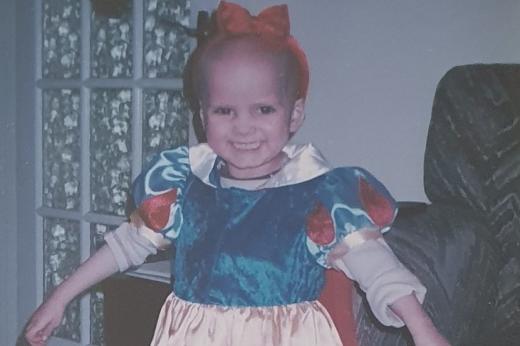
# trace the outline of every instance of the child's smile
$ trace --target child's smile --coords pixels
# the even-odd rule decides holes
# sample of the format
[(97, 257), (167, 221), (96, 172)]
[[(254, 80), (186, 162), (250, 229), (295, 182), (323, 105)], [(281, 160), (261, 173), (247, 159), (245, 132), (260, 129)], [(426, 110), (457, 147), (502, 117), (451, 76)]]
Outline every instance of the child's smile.
[(243, 143), (237, 142), (233, 142), (232, 145), (238, 150), (255, 150), (259, 148), (260, 146), (260, 142), (258, 141), (254, 141), (256, 142)]

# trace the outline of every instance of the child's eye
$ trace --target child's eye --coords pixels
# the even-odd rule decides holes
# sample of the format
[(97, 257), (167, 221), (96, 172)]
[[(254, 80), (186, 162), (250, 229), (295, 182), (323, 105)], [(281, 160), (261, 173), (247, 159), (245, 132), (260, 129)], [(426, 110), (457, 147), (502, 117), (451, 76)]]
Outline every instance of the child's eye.
[(218, 107), (214, 109), (212, 113), (219, 115), (228, 115), (232, 114), (232, 109), (228, 107)]
[(276, 109), (274, 107), (270, 106), (265, 106), (265, 105), (263, 106), (259, 106), (258, 108), (258, 112), (264, 115), (270, 114), (276, 112)]

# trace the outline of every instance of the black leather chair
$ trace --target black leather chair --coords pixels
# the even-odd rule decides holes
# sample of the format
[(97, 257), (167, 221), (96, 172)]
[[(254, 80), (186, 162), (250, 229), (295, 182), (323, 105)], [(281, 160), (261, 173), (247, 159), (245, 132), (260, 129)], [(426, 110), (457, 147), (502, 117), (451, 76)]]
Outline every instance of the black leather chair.
[[(419, 277), (429, 290), (425, 302), (425, 308), (441, 331), (453, 345), (482, 345), (505, 346), (520, 345), (520, 65), (505, 64), (455, 66), (440, 80), (435, 96), (424, 161), (424, 186), (431, 204), (413, 203), (402, 203), (394, 228), (385, 237), (400, 259)], [(358, 291), (354, 311), (358, 321), (357, 329), (360, 346), (412, 345), (405, 329), (384, 328), (375, 320)]]

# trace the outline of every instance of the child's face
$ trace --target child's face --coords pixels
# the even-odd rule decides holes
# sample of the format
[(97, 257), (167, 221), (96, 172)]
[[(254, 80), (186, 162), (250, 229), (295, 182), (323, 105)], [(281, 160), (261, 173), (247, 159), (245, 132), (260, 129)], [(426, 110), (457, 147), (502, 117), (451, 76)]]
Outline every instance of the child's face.
[(229, 174), (233, 177), (243, 179), (259, 177), (272, 173), (280, 168), (285, 158), (282, 149), (287, 143), (292, 133), (296, 132), (303, 122), (303, 100), (291, 101), (282, 88), (286, 83), (285, 78), (279, 76), (280, 70), (272, 61), (259, 59), (249, 56), (227, 56), (226, 58), (211, 62), (207, 68), (207, 93), (202, 105), (205, 129), (208, 145), (226, 162)]

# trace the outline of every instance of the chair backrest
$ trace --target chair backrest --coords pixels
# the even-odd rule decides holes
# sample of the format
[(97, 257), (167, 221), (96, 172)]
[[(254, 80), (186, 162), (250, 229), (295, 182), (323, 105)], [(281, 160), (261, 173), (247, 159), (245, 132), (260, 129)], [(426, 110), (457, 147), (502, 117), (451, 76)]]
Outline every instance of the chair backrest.
[(485, 218), (493, 235), (500, 245), (505, 262), (514, 257), (520, 260), (520, 64), (477, 64), (454, 67), (439, 82), (435, 95), (425, 154), (424, 173), (425, 191), (430, 201), (462, 204), (470, 207)]

